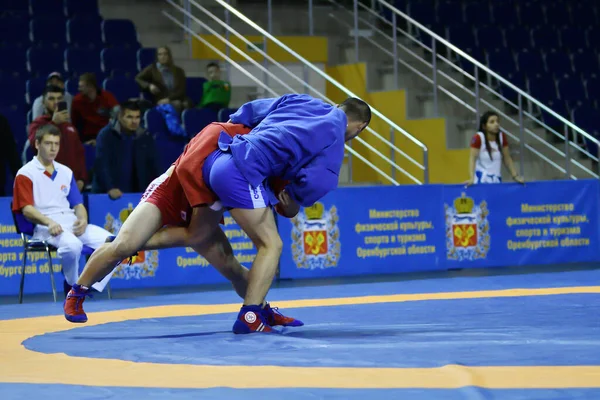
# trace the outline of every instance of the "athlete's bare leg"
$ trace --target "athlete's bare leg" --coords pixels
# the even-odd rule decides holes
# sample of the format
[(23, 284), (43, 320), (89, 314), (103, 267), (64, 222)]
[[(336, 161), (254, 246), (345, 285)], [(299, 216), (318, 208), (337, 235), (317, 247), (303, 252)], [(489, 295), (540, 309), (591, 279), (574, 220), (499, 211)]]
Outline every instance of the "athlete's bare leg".
[(248, 275), (248, 286), (246, 295), (244, 299), (244, 305), (258, 305), (262, 304), (271, 285), (276, 272), (283, 245), (276, 226), (274, 215), (270, 208), (261, 208), (257, 209), (232, 209), (230, 212), (233, 218), (250, 238), (257, 249), (257, 254)]
[(92, 254), (77, 282), (78, 285), (89, 287), (94, 283), (99, 281), (112, 271), (116, 263), (135, 254), (162, 225), (162, 216), (160, 211), (156, 205), (145, 202), (138, 205), (129, 216), (124, 223), (114, 241), (103, 245)]
[(249, 270), (240, 264), (233, 254), (233, 250), (229, 241), (225, 234), (218, 225), (210, 237), (202, 243), (192, 246), (195, 251), (203, 257), (226, 278), (231, 282), (237, 294), (244, 300), (247, 290)]

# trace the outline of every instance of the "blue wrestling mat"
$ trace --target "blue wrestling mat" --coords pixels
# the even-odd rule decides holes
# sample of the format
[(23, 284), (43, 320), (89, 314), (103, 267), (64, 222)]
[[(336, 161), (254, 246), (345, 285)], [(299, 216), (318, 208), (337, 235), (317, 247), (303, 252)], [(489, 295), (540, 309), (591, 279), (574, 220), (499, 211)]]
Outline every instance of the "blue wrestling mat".
[(86, 301), (89, 324), (75, 325), (64, 321), (60, 304), (46, 303), (0, 306), (0, 331), (3, 337), (0, 355), (0, 390), (2, 400), (41, 397), (48, 399), (154, 398), (159, 399), (278, 399), (459, 399), (600, 399), (600, 320), (597, 313), (600, 302), (599, 269), (495, 276), (462, 277), (280, 288), (273, 289), (268, 298), (285, 313), (305, 321), (305, 327), (280, 329), (280, 334), (233, 335), (230, 330), (240, 305), (233, 291), (222, 291)]

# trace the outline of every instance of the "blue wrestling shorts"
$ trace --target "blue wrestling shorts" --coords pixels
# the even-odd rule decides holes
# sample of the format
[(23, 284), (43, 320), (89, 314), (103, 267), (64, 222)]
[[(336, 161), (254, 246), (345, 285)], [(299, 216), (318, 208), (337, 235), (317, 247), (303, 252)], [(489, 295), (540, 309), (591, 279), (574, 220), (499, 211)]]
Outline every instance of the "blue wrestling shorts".
[(208, 156), (203, 166), (202, 172), (205, 184), (216, 194), (222, 204), (225, 208), (255, 209), (264, 208), (272, 206), (270, 199), (274, 197), (271, 189), (263, 184), (255, 188), (251, 186), (238, 169), (231, 154), (232, 153), (216, 150)]

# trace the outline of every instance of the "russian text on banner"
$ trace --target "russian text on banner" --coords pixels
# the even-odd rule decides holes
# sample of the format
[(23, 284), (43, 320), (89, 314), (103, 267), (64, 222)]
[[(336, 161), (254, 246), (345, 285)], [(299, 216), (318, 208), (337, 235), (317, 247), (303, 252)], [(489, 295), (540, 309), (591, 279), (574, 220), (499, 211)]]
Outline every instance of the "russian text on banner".
[(426, 186), (372, 187), (339, 189), (311, 207), (302, 209), (294, 219), (278, 218), (278, 225), (284, 245), (280, 266), (280, 278), (305, 278), (392, 273), (441, 269), (439, 254), (443, 254), (443, 214), (439, 204), (442, 186)]

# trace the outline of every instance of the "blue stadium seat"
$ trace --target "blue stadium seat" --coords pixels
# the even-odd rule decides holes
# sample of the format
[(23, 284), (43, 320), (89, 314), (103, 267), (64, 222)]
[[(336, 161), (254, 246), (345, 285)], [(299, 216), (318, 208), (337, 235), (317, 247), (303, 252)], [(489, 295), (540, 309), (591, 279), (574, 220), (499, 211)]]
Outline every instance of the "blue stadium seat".
[(35, 17), (38, 16), (44, 16), (48, 17), (55, 16), (64, 16), (64, 4), (63, 0), (29, 0), (30, 10), (30, 14)]
[(27, 60), (28, 70), (35, 75), (44, 76), (54, 71), (63, 72), (64, 70), (64, 55), (62, 51), (50, 48), (46, 48), (30, 47), (27, 52)]
[(94, 48), (98, 49), (102, 47), (102, 41), (101, 22), (97, 19), (91, 19), (80, 17), (67, 20), (67, 40), (70, 46), (73, 46), (83, 48)]
[[(597, 117), (600, 110), (596, 109), (590, 105), (583, 105), (573, 111), (573, 122), (580, 128), (597, 139), (600, 139), (600, 127), (597, 122)], [(598, 155), (598, 147), (592, 140), (585, 139), (587, 149), (591, 154)]]
[(570, 8), (567, 2), (553, 2), (555, 3), (547, 2), (545, 10), (546, 20), (548, 24), (555, 27), (568, 25), (572, 23), (571, 16)]
[[(507, 80), (512, 84), (523, 91), (527, 93), (527, 82), (525, 74), (517, 72), (515, 72), (507, 76), (503, 77)], [(518, 93), (504, 84), (500, 84), (499, 92), (508, 100), (514, 104), (518, 104)]]
[(592, 4), (581, 1), (570, 1), (571, 8), (572, 18), (579, 26), (593, 26), (598, 24), (598, 19), (597, 8), (595, 11)]
[(539, 74), (535, 76), (528, 76), (528, 90), (531, 95), (538, 100), (546, 105), (551, 106), (555, 103), (558, 98), (555, 81), (552, 75), (546, 74)]
[(475, 47), (476, 42), (473, 28), (471, 26), (461, 25), (456, 25), (458, 26), (453, 26), (448, 29), (447, 39), (454, 45), (460, 48), (464, 51), (466, 51)]
[(8, 16), (13, 17), (15, 16), (26, 17), (29, 15), (29, 5), (27, 1), (21, 0), (2, 0), (0, 3), (0, 10)]
[(224, 108), (218, 111), (218, 121), (221, 122), (227, 122), (229, 119), (230, 115), (235, 113), (239, 109), (235, 108)]
[[(78, 86), (79, 80), (76, 76), (71, 78), (67, 79), (65, 83), (65, 90), (74, 97), (78, 92)], [(97, 78), (98, 82), (102, 82), (101, 80)]]
[(488, 67), (505, 78), (507, 78), (517, 70), (515, 61), (514, 57), (512, 53), (509, 49), (501, 48), (497, 48), (492, 51), (488, 52), (487, 61), (488, 59)]
[(487, 2), (474, 1), (466, 4), (465, 9), (465, 23), (469, 25), (477, 24), (481, 26), (486, 26), (492, 24), (492, 20), (490, 4)]
[(589, 47), (586, 35), (586, 30), (579, 27), (572, 26), (563, 28), (560, 32), (561, 40), (561, 47), (568, 49), (581, 49)]
[(100, 54), (99, 50), (91, 49), (69, 48), (65, 50), (64, 55), (66, 62), (66, 68), (70, 76), (80, 75), (84, 73), (91, 72), (96, 73), (100, 71)]
[(125, 19), (112, 19), (102, 21), (102, 35), (104, 45), (138, 49), (140, 47), (135, 27), (131, 20)]
[(538, 50), (560, 48), (560, 43), (557, 29), (549, 26), (545, 26), (533, 30), (532, 33), (533, 46)]
[(120, 103), (132, 98), (140, 98), (140, 89), (137, 83), (134, 79), (130, 79), (125, 77), (116, 77), (114, 78), (108, 78), (104, 80), (103, 87), (106, 90), (112, 92), (119, 102)]
[(29, 20), (24, 18), (0, 18), (0, 40), (5, 44), (13, 46), (19, 45), (28, 46), (30, 42)]
[(544, 73), (545, 69), (545, 65), (541, 54), (539, 51), (526, 49), (522, 49), (521, 51), (517, 53), (517, 64), (520, 71), (532, 75)]
[(464, 23), (464, 12), (462, 3), (449, 0), (444, 1), (439, 1), (437, 9), (437, 23), (443, 25), (449, 25), (453, 24)]
[(549, 72), (553, 73), (556, 76), (568, 75), (573, 73), (572, 61), (569, 55), (565, 52), (556, 50), (552, 50), (546, 54), (546, 64), (549, 68)]
[(540, 25), (544, 25), (543, 15), (540, 3), (530, 2), (518, 2), (519, 20), (522, 25), (527, 26), (535, 27)]
[(40, 96), (43, 92), (45, 88), (47, 79), (44, 77), (37, 78), (33, 78), (26, 81), (26, 99), (28, 105), (32, 105), (35, 99)]
[(514, 26), (509, 29), (505, 30), (505, 34), (506, 44), (508, 48), (518, 51), (524, 48), (531, 48), (532, 44), (531, 35), (531, 29), (519, 26)]
[[(22, 106), (0, 106), (0, 114), (7, 118), (7, 119), (16, 142), (19, 153), (23, 147), (27, 137), (27, 128), (26, 113)], [(0, 85), (1, 88), (1, 82)]]
[(598, 54), (600, 51), (600, 40), (597, 38), (600, 38), (600, 28), (597, 26), (592, 26), (587, 32), (587, 41), (590, 47), (594, 49)]
[[(470, 56), (479, 62), (485, 65), (486, 63), (486, 53), (484, 49), (480, 48), (472, 48), (464, 50)], [(474, 73), (474, 64), (463, 57), (459, 57), (458, 62), (459, 66), (466, 71), (470, 73)]]
[(138, 73), (137, 64), (137, 57), (135, 52), (130, 49), (118, 48), (106, 48), (101, 51), (102, 70), (109, 76), (113, 70), (118, 70), (120, 71), (119, 75), (133, 77)]
[(491, 2), (493, 19), (494, 23), (500, 26), (507, 26), (516, 25), (518, 20), (518, 13), (514, 3), (511, 1), (506, 1), (504, 2)]
[(501, 29), (495, 26), (489, 26), (477, 29), (478, 47), (486, 49), (492, 49), (505, 46), (504, 37), (503, 33)]
[(195, 103), (193, 104), (198, 104), (202, 98), (203, 94), (203, 85), (206, 79), (201, 77), (187, 77), (186, 80), (186, 95)]
[(13, 76), (18, 77), (24, 77), (27, 73), (26, 49), (21, 47), (10, 47), (6, 47), (0, 48), (3, 54), (11, 56), (4, 56), (0, 57), (0, 74), (6, 78)]
[[(558, 119), (555, 116), (543, 110), (541, 112), (541, 119), (547, 127), (553, 130), (560, 135), (564, 135), (564, 124)], [(566, 103), (564, 101), (557, 99), (553, 103), (550, 107), (552, 111), (553, 111), (564, 118), (570, 121), (570, 113)]]
[(215, 111), (208, 109), (203, 109), (194, 108), (186, 110), (182, 113), (182, 118), (183, 126), (189, 138), (192, 138), (203, 129), (208, 125), (213, 122), (217, 121), (217, 114)]
[(137, 63), (139, 72), (149, 65), (156, 61), (156, 48), (140, 48), (137, 52)]
[(559, 98), (567, 103), (569, 110), (587, 102), (587, 96), (584, 83), (579, 76), (565, 75), (558, 78), (558, 88)]
[(92, 16), (94, 17), (99, 16), (98, 0), (65, 0), (65, 10), (67, 17), (71, 18), (75, 16), (84, 16), (88, 17)]
[(598, 107), (600, 107), (600, 78), (597, 76), (588, 76), (585, 80), (587, 91), (590, 98), (590, 102), (595, 104)]
[(156, 146), (160, 149), (159, 154), (160, 159), (159, 162), (161, 170), (166, 170), (179, 156), (182, 152), (187, 142), (187, 139), (179, 137), (169, 136), (167, 127), (164, 118), (160, 112), (154, 108), (153, 108), (146, 111), (144, 118), (146, 129), (155, 136)]
[(56, 47), (64, 47), (66, 43), (66, 20), (59, 18), (45, 17), (41, 18), (35, 17), (30, 22), (30, 36), (31, 42), (35, 43), (36, 46), (41, 45), (47, 47), (50, 45)]
[(580, 74), (587, 75), (597, 74), (599, 70), (599, 62), (598, 55), (586, 49), (587, 50), (580, 50), (574, 53), (573, 54), (573, 62), (574, 68), (576, 73)]
[(427, 27), (434, 27), (437, 23), (435, 2), (431, 0), (425, 0), (421, 2), (411, 2), (408, 6), (408, 13), (410, 17), (414, 19), (421, 24)]

